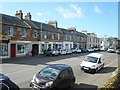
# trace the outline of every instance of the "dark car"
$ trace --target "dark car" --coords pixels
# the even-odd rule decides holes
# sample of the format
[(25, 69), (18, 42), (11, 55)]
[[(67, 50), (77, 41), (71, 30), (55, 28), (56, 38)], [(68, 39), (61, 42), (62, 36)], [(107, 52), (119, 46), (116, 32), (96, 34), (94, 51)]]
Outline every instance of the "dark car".
[(14, 82), (10, 80), (10, 78), (5, 75), (1, 74), (0, 75), (0, 90), (21, 90), (19, 88)]
[(87, 49), (83, 48), (81, 48), (82, 53), (88, 52), (87, 51)]
[(56, 49), (48, 49), (44, 51), (44, 53), (46, 56), (59, 55), (59, 51)]
[(43, 89), (49, 89), (62, 88), (73, 87), (73, 86), (75, 82), (75, 76), (74, 76), (72, 68), (70, 66), (63, 64), (52, 64), (54, 65), (50, 65), (44, 68), (38, 73), (35, 75), (34, 76), (30, 83), (30, 87), (33, 89), (40, 89), (38, 90)]

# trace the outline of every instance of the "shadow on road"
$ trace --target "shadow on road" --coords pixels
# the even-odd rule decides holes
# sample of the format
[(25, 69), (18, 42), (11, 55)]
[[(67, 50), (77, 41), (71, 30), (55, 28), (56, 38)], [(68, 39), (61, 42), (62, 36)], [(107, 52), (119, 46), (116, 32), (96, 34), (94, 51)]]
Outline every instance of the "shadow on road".
[(66, 55), (52, 56), (42, 56), (44, 55), (40, 56), (31, 56), (17, 57), (5, 59), (2, 60), (2, 64), (10, 63), (15, 64), (19, 64), (32, 65), (39, 65), (37, 64), (50, 65), (46, 63), (56, 61), (60, 60), (65, 59), (67, 59), (69, 60), (69, 58), (79, 57), (84, 56), (90, 53), (79, 53), (81, 54), (76, 54)]
[(104, 67), (104, 68), (97, 72), (96, 74), (99, 74), (110, 73), (116, 70), (118, 68), (116, 67)]
[[(73, 88), (67, 88), (67, 89), (59, 89), (59, 90), (97, 90), (98, 89), (98, 86), (95, 85), (85, 84), (85, 83), (75, 84)], [(58, 90), (58, 89), (57, 90)]]

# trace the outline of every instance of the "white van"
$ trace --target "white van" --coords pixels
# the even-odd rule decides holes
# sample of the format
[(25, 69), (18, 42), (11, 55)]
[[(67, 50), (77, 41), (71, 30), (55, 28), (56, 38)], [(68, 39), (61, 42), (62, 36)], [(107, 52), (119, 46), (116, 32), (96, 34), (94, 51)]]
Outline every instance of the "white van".
[(98, 53), (92, 53), (88, 55), (87, 55), (80, 65), (81, 69), (82, 70), (91, 72), (95, 73), (96, 72), (104, 67), (104, 62), (103, 55)]

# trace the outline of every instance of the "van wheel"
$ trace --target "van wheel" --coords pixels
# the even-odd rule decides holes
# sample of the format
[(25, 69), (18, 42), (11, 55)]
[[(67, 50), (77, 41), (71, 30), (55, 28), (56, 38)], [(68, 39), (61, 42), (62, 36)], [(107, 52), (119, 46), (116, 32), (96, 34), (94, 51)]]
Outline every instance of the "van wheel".
[(98, 68), (96, 68), (95, 72), (98, 72)]
[(105, 68), (104, 67), (104, 64), (103, 64), (101, 69)]

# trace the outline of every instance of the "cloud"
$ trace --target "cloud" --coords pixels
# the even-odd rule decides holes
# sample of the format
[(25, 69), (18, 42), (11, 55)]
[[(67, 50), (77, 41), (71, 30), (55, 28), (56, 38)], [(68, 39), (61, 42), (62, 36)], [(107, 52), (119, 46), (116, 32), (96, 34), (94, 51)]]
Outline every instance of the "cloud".
[(75, 5), (71, 4), (69, 9), (67, 8), (61, 7), (61, 6), (57, 8), (57, 12), (58, 10), (62, 15), (64, 18), (80, 18), (84, 16), (82, 12), (81, 8)]
[(103, 13), (99, 7), (98, 6), (94, 6), (94, 11), (98, 14), (102, 14)]
[(41, 12), (37, 12), (37, 15), (42, 16), (44, 14)]

